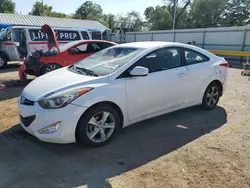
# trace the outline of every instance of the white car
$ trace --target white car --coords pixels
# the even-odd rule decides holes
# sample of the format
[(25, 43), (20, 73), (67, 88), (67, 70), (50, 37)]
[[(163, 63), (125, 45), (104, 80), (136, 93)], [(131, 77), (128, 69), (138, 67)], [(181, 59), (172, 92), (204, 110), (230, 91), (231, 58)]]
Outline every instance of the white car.
[(140, 121), (157, 116), (180, 109), (196, 105), (201, 105), (206, 109), (213, 109), (217, 104), (225, 89), (227, 81), (227, 71), (228, 63), (225, 59), (200, 48), (193, 46), (179, 43), (159, 42), (137, 42), (118, 45), (108, 48), (96, 53), (85, 59), (71, 66), (59, 69), (38, 78), (33, 81), (24, 89), (19, 101), (20, 120), (23, 128), (28, 132), (43, 141), (57, 143), (71, 143), (77, 141), (85, 145), (95, 146), (99, 146), (108, 142), (119, 129)]

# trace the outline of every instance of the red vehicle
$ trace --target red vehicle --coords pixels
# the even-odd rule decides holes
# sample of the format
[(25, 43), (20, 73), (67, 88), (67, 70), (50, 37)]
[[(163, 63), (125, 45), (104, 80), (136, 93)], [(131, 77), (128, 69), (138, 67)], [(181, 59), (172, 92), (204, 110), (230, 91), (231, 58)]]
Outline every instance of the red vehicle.
[(32, 75), (39, 76), (57, 69), (63, 67), (76, 63), (80, 60), (85, 58), (96, 52), (117, 44), (109, 41), (99, 40), (83, 40), (70, 42), (64, 45), (59, 46), (56, 39), (56, 34), (52, 28), (48, 25), (44, 25), (40, 30), (48, 35), (48, 46), (49, 52), (44, 52), (37, 50), (31, 55), (27, 57), (24, 61), (23, 65), (19, 68), (19, 76), (21, 80), (25, 80), (27, 74)]

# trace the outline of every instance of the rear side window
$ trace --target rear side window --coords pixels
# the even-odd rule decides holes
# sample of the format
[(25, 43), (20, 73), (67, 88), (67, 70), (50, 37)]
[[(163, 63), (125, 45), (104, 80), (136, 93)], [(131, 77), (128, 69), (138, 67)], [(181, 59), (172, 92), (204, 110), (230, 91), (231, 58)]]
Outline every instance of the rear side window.
[(186, 64), (189, 65), (200, 63), (209, 61), (209, 58), (202, 54), (198, 52), (192, 50), (186, 49), (184, 49), (185, 59)]
[(113, 46), (111, 43), (101, 42), (99, 43), (98, 43), (101, 49), (103, 49)]
[[(55, 31), (57, 34), (57, 40), (60, 41), (70, 41), (79, 40), (81, 39), (80, 35), (78, 31), (68, 30), (55, 30)], [(41, 32), (40, 29), (29, 29), (29, 31), (30, 37), (32, 41), (47, 41), (47, 34)]]
[(58, 41), (69, 41), (80, 40), (80, 38), (81, 40), (80, 35), (78, 31), (64, 30), (55, 30), (57, 33), (58, 37)]
[(92, 39), (99, 40), (103, 39), (102, 38), (102, 35), (100, 31), (92, 31), (91, 36), (92, 34)]
[(104, 49), (112, 46), (113, 45), (109, 43), (99, 42), (93, 42), (92, 44), (91, 42), (93, 52), (97, 52)]
[(85, 40), (86, 40), (90, 39), (87, 31), (81, 31), (82, 38)]
[(30, 40), (31, 39), (33, 41), (47, 41), (47, 35), (41, 32), (40, 29), (29, 29)]
[(92, 47), (95, 53), (96, 52), (102, 50), (100, 44), (98, 43), (91, 43)]

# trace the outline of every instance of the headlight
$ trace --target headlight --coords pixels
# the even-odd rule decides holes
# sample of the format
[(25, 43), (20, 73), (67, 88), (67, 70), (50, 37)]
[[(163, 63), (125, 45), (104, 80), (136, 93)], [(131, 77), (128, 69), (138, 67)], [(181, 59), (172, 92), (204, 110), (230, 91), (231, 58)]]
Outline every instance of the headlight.
[(42, 99), (38, 101), (39, 105), (43, 108), (48, 109), (55, 109), (64, 107), (80, 96), (88, 92), (94, 88), (84, 88), (82, 89), (81, 89), (64, 93), (58, 94), (53, 95), (47, 98)]

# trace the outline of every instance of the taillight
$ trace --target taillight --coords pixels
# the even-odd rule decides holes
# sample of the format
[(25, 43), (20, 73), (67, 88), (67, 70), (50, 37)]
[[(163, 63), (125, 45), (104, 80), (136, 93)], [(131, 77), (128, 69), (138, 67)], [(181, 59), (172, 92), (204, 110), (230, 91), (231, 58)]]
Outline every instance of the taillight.
[(227, 68), (229, 67), (229, 63), (226, 61), (224, 61), (220, 63), (220, 66), (223, 66)]

